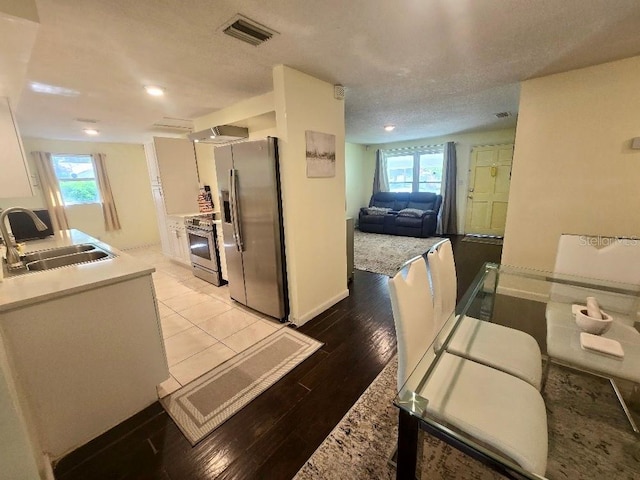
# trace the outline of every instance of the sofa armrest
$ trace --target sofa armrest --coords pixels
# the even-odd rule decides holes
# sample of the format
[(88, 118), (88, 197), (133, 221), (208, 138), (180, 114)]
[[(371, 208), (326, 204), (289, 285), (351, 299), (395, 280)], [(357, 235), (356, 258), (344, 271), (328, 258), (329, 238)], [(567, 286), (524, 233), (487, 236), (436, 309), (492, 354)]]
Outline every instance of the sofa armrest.
[(422, 236), (425, 237), (433, 236), (437, 228), (437, 213), (433, 210), (428, 210), (423, 213), (422, 219)]

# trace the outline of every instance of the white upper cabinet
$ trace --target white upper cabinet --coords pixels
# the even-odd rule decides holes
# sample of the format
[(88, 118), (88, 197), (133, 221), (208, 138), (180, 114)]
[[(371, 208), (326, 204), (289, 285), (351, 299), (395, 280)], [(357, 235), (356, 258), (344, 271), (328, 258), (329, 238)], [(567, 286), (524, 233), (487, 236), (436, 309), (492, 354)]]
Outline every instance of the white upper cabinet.
[(193, 143), (187, 139), (154, 137), (152, 144), (145, 145), (145, 149), (150, 176), (151, 184), (162, 188), (165, 211), (166, 215), (189, 213), (198, 211), (198, 201), (199, 187), (195, 154)]
[(0, 178), (0, 198), (8, 198), (33, 196), (30, 174), (20, 136), (7, 98), (0, 96), (0, 164), (2, 171)]

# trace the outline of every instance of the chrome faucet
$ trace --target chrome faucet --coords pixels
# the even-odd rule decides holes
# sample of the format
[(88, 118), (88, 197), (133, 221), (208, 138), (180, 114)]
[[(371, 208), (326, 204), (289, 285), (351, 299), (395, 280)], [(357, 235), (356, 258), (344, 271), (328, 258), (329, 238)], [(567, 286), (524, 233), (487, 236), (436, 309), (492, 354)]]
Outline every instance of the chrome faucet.
[(48, 228), (46, 224), (40, 220), (33, 211), (22, 207), (11, 207), (4, 210), (0, 214), (0, 232), (6, 246), (6, 255), (7, 265), (9, 269), (14, 269), (23, 267), (23, 264), (20, 258), (20, 255), (16, 247), (12, 244), (6, 223), (6, 218), (9, 213), (14, 212), (21, 211), (28, 214), (31, 218), (39, 231), (43, 231)]

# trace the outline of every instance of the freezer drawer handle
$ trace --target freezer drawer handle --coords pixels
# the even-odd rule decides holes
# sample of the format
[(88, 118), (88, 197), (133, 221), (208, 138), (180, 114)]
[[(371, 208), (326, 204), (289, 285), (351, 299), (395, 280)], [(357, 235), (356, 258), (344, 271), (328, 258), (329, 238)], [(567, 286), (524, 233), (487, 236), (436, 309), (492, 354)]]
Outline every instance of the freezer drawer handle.
[(231, 211), (232, 223), (233, 227), (235, 244), (238, 251), (244, 251), (240, 221), (240, 208), (237, 187), (238, 186), (237, 173), (236, 169), (230, 169), (230, 189)]

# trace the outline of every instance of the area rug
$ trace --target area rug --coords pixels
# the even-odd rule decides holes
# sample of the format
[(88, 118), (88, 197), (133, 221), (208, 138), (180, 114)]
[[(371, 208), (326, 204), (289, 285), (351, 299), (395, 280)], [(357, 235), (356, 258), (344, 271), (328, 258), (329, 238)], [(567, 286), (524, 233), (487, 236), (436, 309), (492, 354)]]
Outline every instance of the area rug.
[(488, 244), (499, 245), (503, 245), (503, 238), (498, 236), (485, 235), (475, 234), (468, 234), (461, 240), (465, 242), (470, 242)]
[(354, 236), (354, 268), (393, 277), (406, 261), (426, 252), (435, 244), (444, 239), (439, 237), (420, 238), (362, 232), (355, 229)]
[(221, 424), (245, 406), (322, 346), (319, 342), (290, 328), (282, 328), (204, 375), (161, 400), (162, 405), (193, 446)]
[[(552, 365), (544, 396), (548, 411), (549, 455), (546, 477), (550, 479), (597, 479), (604, 478), (629, 479), (640, 478), (640, 447), (607, 381), (596, 377), (579, 374), (559, 366)], [(382, 479), (395, 479), (395, 469), (387, 463), (396, 446), (398, 410), (392, 404), (396, 389), (397, 358), (390, 362), (295, 476), (295, 480)], [(495, 480), (503, 478), (479, 462), (425, 433), (422, 457), (418, 461), (419, 479)]]

